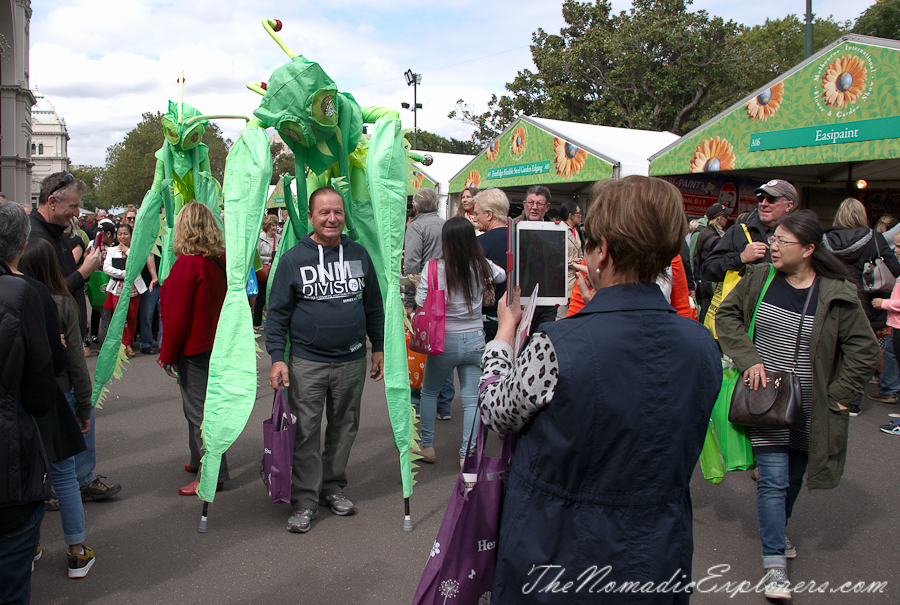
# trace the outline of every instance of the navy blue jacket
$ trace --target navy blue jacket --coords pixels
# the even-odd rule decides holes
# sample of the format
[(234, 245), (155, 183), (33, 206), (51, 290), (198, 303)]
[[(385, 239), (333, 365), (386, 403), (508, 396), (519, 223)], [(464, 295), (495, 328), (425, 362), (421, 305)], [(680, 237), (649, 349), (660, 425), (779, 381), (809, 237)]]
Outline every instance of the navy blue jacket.
[[(654, 283), (602, 288), (578, 315), (542, 326), (554, 345), (560, 372), (553, 399), (522, 429), (514, 456), (502, 516), (492, 603), (689, 603), (689, 593), (669, 591), (655, 594), (599, 592), (608, 582), (653, 582), (658, 586), (675, 576), (670, 585), (690, 583), (692, 554), (692, 514), (689, 484), (705, 438), (712, 408), (721, 386), (722, 372), (719, 351), (709, 332), (699, 322), (678, 316)], [(567, 581), (575, 582), (562, 593)]]

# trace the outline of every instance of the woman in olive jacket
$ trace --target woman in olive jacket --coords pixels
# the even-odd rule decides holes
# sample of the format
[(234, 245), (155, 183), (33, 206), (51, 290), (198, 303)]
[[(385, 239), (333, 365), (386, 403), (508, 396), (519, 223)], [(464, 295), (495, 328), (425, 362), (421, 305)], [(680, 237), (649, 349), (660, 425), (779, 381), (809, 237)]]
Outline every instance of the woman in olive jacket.
[[(769, 240), (773, 263), (745, 266), (743, 278), (721, 304), (715, 320), (721, 351), (732, 359), (752, 390), (766, 379), (766, 372), (790, 370), (799, 331), (803, 333), (794, 366), (803, 386), (802, 423), (788, 428), (748, 429), (760, 471), (757, 506), (763, 549), (763, 564), (766, 569), (766, 597), (791, 598), (785, 575), (786, 558), (796, 557), (796, 549), (785, 536), (784, 529), (802, 485), (803, 472), (806, 468), (808, 490), (837, 487), (844, 469), (848, 437), (849, 404), (872, 377), (878, 364), (879, 348), (854, 286), (844, 265), (822, 246), (822, 228), (813, 212), (803, 211), (785, 218)], [(761, 296), (764, 302), (757, 312), (754, 339), (749, 338), (748, 328)], [(763, 291), (772, 266), (776, 274), (767, 291)], [(810, 305), (807, 310), (802, 302), (811, 291)], [(811, 329), (808, 320), (800, 322), (802, 316), (812, 316)]]

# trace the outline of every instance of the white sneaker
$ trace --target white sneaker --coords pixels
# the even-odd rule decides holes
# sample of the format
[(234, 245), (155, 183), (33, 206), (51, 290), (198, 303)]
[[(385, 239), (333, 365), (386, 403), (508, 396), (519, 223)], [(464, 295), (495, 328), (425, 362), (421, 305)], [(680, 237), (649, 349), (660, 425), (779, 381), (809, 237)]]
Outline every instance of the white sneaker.
[(766, 576), (764, 578), (764, 596), (769, 599), (776, 599), (789, 601), (793, 598), (790, 588), (790, 583), (785, 569), (780, 567), (774, 567), (767, 570)]
[(786, 541), (785, 556), (786, 558), (791, 559), (796, 558), (797, 554), (796, 548), (790, 539), (786, 537), (785, 540)]

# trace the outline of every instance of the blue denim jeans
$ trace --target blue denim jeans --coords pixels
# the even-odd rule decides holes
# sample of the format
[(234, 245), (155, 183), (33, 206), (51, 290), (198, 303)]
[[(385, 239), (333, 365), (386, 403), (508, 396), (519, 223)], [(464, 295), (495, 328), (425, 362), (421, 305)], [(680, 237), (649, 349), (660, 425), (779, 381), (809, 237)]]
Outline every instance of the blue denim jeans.
[(883, 395), (890, 395), (900, 392), (900, 370), (894, 350), (892, 336), (892, 334), (887, 337), (885, 344), (885, 348), (883, 352), (883, 364), (879, 389), (879, 393)]
[(77, 545), (83, 543), (86, 538), (84, 513), (80, 491), (75, 469), (75, 456), (60, 461), (50, 463), (50, 468), (53, 487), (59, 504), (60, 514), (64, 536), (64, 540), (67, 545)]
[[(90, 414), (90, 427), (89, 432), (83, 435), (87, 448), (86, 450), (73, 456), (75, 471), (79, 487), (83, 487), (93, 482), (96, 478), (93, 472), (96, 465), (95, 422), (95, 408), (92, 407)], [(74, 395), (74, 391), (70, 391), (65, 393), (68, 402), (74, 413), (76, 410), (76, 401)]]
[(788, 453), (755, 453), (759, 472), (757, 495), (757, 509), (758, 521), (762, 542), (763, 567), (767, 569), (774, 567), (786, 567), (785, 546), (785, 528), (801, 489), (808, 462), (807, 458), (801, 457), (792, 451)]
[(8, 533), (0, 535), (0, 603), (22, 604), (26, 605), (30, 602), (31, 590), (31, 568), (40, 537), (40, 528), (45, 509), (42, 501), (31, 517), (18, 528)]
[(463, 333), (445, 333), (444, 353), (437, 355), (429, 355), (426, 363), (420, 405), (422, 443), (424, 447), (433, 447), (433, 440), (437, 395), (447, 377), (456, 368), (459, 376), (460, 384), (460, 393), (463, 409), (463, 437), (460, 449), (460, 457), (464, 457), (477, 412), (478, 391), (481, 374), (480, 362), (485, 348), (484, 330), (480, 329), (475, 331)]
[[(451, 413), (451, 403), (455, 395), (455, 388), (452, 370), (444, 383), (437, 398), (437, 414), (443, 415), (447, 415)], [(420, 410), (421, 389), (411, 389), (411, 404), (416, 411)]]
[[(140, 339), (139, 344), (142, 349), (151, 348), (153, 336), (152, 322), (155, 310), (159, 307), (159, 302), (160, 286), (155, 286), (152, 292), (148, 291), (141, 295), (139, 310), (139, 321)], [(161, 346), (161, 332), (159, 339)]]

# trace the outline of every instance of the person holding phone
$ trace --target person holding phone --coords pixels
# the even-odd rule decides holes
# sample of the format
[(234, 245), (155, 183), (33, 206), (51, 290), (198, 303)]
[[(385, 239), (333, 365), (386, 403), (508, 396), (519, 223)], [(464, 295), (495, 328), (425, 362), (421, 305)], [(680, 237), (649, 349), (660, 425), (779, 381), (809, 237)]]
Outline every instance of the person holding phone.
[(121, 224), (117, 230), (117, 237), (119, 244), (108, 251), (103, 265), (103, 271), (110, 276), (106, 291), (112, 295), (111, 304), (114, 310), (121, 296), (129, 297), (128, 311), (122, 339), (126, 356), (130, 358), (136, 356), (131, 346), (134, 340), (137, 324), (140, 299), (140, 295), (147, 291), (147, 287), (140, 275), (135, 279), (130, 291), (123, 294), (126, 265), (131, 243), (132, 227), (126, 224)]
[[(681, 194), (672, 184), (656, 178), (630, 176), (604, 184), (586, 216), (586, 265), (595, 295), (578, 315), (542, 326), (517, 356), (512, 348), (522, 313), (517, 287), (498, 304), (499, 326), (496, 339), (486, 347), (482, 361), (480, 407), (483, 421), (497, 432), (520, 431), (504, 495), (492, 597), (496, 603), (533, 603), (537, 594), (578, 579), (587, 562), (610, 562), (611, 569), (602, 582), (660, 585), (673, 577), (690, 579), (693, 548), (690, 483), (705, 437), (711, 411), (721, 386), (722, 371), (719, 351), (711, 334), (697, 322), (678, 316), (663, 296), (655, 280), (679, 253), (687, 227)], [(653, 602), (688, 603), (691, 594), (681, 592)], [(534, 571), (535, 564), (556, 566), (545, 577)], [(648, 373), (648, 350), (658, 361)]]

